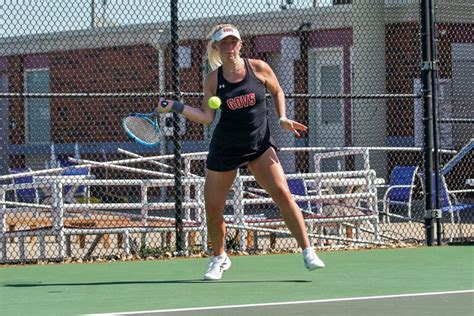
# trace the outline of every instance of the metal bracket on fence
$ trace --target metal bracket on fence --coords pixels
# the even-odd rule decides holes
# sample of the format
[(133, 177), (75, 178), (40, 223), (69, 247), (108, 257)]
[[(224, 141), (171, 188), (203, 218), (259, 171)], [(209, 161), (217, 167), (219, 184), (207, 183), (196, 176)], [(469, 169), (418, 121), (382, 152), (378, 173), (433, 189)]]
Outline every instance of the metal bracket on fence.
[(442, 218), (442, 213), (441, 209), (433, 209), (431, 210), (426, 210), (425, 214), (425, 218)]
[(423, 61), (421, 65), (421, 70), (438, 70), (438, 62), (436, 61)]

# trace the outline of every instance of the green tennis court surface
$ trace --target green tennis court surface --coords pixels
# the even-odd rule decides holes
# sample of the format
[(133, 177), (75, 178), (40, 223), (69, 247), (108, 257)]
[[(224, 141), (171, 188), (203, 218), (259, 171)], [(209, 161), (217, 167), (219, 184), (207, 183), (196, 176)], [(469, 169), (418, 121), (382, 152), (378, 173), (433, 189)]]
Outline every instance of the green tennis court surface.
[[(327, 265), (326, 269), (309, 272), (303, 268), (301, 254), (231, 257), (233, 265), (220, 282), (205, 282), (200, 279), (206, 267), (207, 259), (179, 259), (164, 261), (125, 262), (89, 264), (59, 264), (40, 266), (17, 266), (0, 268), (0, 308), (2, 315), (71, 315), (101, 313), (119, 313), (149, 311), (143, 315), (159, 314), (188, 315), (359, 315), (469, 315), (473, 313), (474, 287), (473, 264), (474, 250), (472, 246), (449, 246), (443, 247), (337, 252), (323, 252), (319, 254)], [(457, 293), (439, 293), (461, 291)]]

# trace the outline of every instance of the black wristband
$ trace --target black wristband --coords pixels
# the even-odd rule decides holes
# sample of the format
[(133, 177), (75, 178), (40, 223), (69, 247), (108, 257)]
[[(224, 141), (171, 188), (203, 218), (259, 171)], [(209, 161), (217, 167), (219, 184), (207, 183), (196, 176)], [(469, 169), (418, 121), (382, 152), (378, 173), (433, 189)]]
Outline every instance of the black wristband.
[(174, 101), (172, 107), (172, 111), (179, 114), (182, 114), (185, 106), (184, 104), (178, 101)]

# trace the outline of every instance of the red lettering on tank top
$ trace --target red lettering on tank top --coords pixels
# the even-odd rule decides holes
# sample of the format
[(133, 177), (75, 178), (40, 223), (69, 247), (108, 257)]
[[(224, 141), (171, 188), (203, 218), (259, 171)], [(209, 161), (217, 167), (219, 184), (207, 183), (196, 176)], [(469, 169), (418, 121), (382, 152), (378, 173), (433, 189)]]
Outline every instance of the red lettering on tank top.
[(236, 106), (236, 108), (242, 108), (244, 105), (243, 96), (237, 96), (239, 97), (235, 97), (234, 99)]
[(250, 93), (243, 95), (239, 96), (229, 99), (226, 100), (227, 105), (230, 110), (234, 110), (239, 109), (245, 107), (254, 106), (256, 103), (256, 98), (255, 93)]
[(256, 100), (255, 93), (250, 93), (249, 95), (248, 93), (249, 99), (249, 104), (250, 106), (254, 106), (256, 104)]
[(227, 99), (227, 105), (230, 110), (235, 110), (235, 104), (234, 99)]

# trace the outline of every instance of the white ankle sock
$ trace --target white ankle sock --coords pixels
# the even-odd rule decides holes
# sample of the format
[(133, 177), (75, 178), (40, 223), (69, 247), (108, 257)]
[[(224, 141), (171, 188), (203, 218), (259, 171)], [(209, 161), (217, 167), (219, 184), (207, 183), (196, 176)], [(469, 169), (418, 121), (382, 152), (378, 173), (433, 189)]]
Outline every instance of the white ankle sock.
[(223, 253), (218, 256), (214, 256), (214, 257), (219, 259), (220, 260), (224, 259), (228, 256), (227, 255), (225, 252)]

